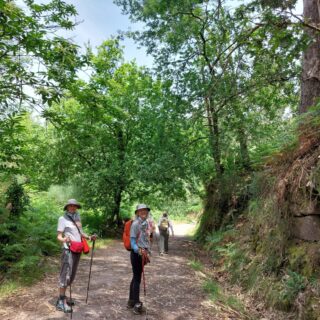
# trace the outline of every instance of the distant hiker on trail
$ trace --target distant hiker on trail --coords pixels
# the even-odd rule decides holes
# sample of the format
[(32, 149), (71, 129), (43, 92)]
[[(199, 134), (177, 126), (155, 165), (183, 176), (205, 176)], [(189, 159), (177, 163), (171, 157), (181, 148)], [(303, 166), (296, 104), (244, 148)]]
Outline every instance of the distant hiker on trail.
[(130, 230), (130, 237), (131, 249), (130, 256), (132, 267), (133, 275), (131, 283), (130, 282), (129, 298), (127, 306), (128, 309), (132, 309), (134, 314), (141, 314), (147, 311), (140, 300), (140, 288), (142, 272), (144, 271), (144, 265), (150, 261), (149, 258), (150, 243), (149, 236), (149, 225), (147, 220), (148, 214), (150, 210), (145, 204), (139, 204), (136, 208), (136, 219), (132, 222)]
[(160, 255), (167, 254), (168, 254), (169, 231), (169, 227), (170, 228), (172, 235), (173, 236), (174, 236), (173, 227), (171, 221), (169, 220), (167, 212), (164, 212), (158, 223), (158, 227), (160, 235)]
[(149, 226), (149, 236), (151, 245), (152, 245), (154, 234), (154, 233), (156, 229), (156, 228), (153, 216), (152, 215), (150, 210), (148, 213), (147, 219)]
[(75, 277), (81, 254), (84, 250), (82, 238), (89, 239), (93, 241), (96, 239), (96, 235), (89, 236), (84, 233), (83, 234), (80, 216), (77, 210), (81, 208), (81, 205), (74, 199), (70, 199), (64, 207), (64, 215), (59, 218), (57, 231), (58, 233), (57, 239), (63, 244), (61, 260), (61, 267), (59, 279), (59, 297), (56, 304), (57, 310), (66, 312), (71, 314), (72, 310), (71, 306), (75, 303), (73, 301), (67, 300), (66, 295), (67, 286), (71, 286), (72, 283)]

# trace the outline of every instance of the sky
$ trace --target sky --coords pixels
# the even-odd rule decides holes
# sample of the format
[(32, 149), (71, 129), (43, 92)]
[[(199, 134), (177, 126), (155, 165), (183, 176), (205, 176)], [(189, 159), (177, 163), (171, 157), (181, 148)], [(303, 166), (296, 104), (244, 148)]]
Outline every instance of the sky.
[[(74, 5), (78, 13), (78, 17), (77, 20), (82, 21), (74, 30), (68, 33), (68, 37), (72, 37), (76, 43), (82, 46), (89, 41), (93, 48), (94, 48), (101, 44), (104, 40), (109, 39), (112, 35), (116, 35), (120, 29), (122, 31), (141, 29), (142, 28), (142, 24), (133, 24), (129, 21), (129, 17), (121, 14), (121, 8), (115, 5), (112, 0), (65, 0), (66, 2)], [(153, 60), (151, 56), (147, 56), (145, 49), (138, 49), (138, 45), (131, 39), (125, 39), (123, 42), (125, 60), (131, 60), (135, 59), (138, 65), (145, 65), (151, 67)]]

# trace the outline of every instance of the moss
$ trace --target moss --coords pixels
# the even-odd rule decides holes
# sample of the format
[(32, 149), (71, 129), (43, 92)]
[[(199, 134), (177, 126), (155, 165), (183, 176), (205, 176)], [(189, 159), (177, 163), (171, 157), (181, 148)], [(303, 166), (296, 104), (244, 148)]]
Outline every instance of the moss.
[(303, 276), (310, 277), (315, 276), (319, 276), (319, 270), (320, 258), (319, 245), (316, 243), (301, 242), (299, 243), (292, 243), (288, 250), (288, 264), (291, 270), (295, 271), (302, 274)]
[(251, 175), (237, 175), (233, 173), (229, 175), (227, 174), (218, 179), (214, 178), (209, 181), (206, 186), (204, 202), (204, 211), (201, 217), (196, 234), (196, 239), (201, 241), (205, 240), (206, 236), (214, 231), (227, 228), (234, 223), (237, 217), (246, 209), (249, 198), (249, 193), (248, 184), (251, 179)]

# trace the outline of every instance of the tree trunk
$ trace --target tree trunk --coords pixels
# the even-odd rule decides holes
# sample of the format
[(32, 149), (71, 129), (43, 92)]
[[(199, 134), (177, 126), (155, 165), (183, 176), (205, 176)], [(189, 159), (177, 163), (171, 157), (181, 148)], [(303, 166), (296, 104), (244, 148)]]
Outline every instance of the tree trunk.
[(121, 225), (120, 212), (121, 203), (122, 197), (122, 193), (124, 190), (121, 185), (119, 185), (115, 193), (114, 198), (114, 207), (112, 212), (112, 216), (115, 222), (118, 227)]
[(126, 146), (125, 139), (122, 128), (120, 126), (117, 130), (117, 144), (118, 158), (117, 160), (119, 164), (119, 174), (117, 180), (113, 198), (114, 200), (113, 207), (111, 215), (113, 223), (115, 223), (119, 227), (122, 222), (120, 218), (120, 209), (121, 207), (122, 195), (126, 188), (126, 177), (125, 162)]
[(238, 132), (238, 140), (240, 147), (240, 153), (242, 168), (248, 171), (251, 169), (249, 151), (248, 153), (248, 148), (247, 137), (245, 131), (243, 127), (239, 127)]
[[(299, 110), (300, 114), (307, 112), (309, 108), (315, 105), (320, 95), (320, 33), (314, 30), (309, 27), (305, 27), (305, 31), (308, 35), (313, 41), (309, 46), (304, 53), (303, 57), (302, 68), (301, 91), (301, 97)], [(304, 0), (304, 20), (307, 24), (312, 25), (318, 28), (320, 27), (320, 0)]]
[(222, 164), (221, 163), (220, 137), (219, 126), (219, 120), (218, 115), (213, 108), (209, 98), (206, 98), (205, 102), (206, 106), (208, 122), (209, 130), (209, 134), (212, 157), (213, 157), (216, 174), (218, 181), (222, 177), (224, 169)]

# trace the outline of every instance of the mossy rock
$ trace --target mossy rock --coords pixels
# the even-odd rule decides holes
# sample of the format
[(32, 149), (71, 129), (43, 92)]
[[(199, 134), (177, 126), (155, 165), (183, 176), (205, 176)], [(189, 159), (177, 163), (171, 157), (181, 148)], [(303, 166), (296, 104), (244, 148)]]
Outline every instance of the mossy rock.
[(319, 245), (318, 243), (313, 243), (302, 242), (291, 245), (288, 250), (288, 262), (290, 269), (299, 273), (306, 277), (310, 277), (315, 275), (319, 275), (320, 254)]

